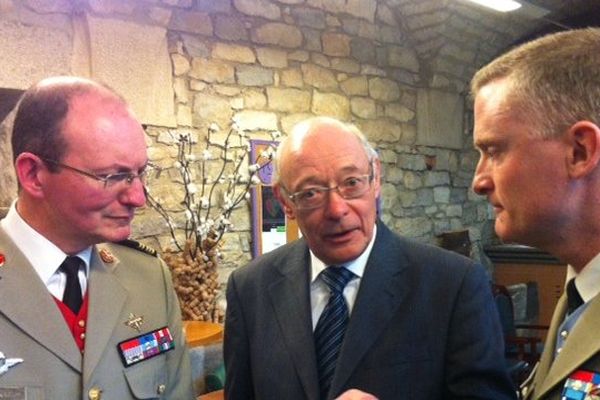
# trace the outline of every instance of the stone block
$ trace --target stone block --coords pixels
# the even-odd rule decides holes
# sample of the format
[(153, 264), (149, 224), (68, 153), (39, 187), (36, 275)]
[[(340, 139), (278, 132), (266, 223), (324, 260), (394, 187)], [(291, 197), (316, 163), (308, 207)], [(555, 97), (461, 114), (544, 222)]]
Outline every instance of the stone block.
[(170, 55), (173, 67), (173, 73), (176, 77), (187, 73), (190, 69), (190, 64), (187, 58), (180, 54), (174, 53)]
[(386, 76), (386, 72), (382, 69), (374, 65), (364, 64), (366, 65), (362, 65), (361, 70), (361, 75), (371, 75), (375, 76), (384, 77)]
[(193, 57), (197, 57), (208, 58), (210, 55), (210, 50), (205, 40), (203, 40), (196, 36), (186, 34), (182, 34), (181, 36), (183, 40), (183, 45), (188, 54)]
[(326, 27), (326, 23), (325, 14), (322, 10), (318, 10), (309, 8), (295, 8), (291, 10), (291, 14), (295, 19), (297, 24), (301, 26), (306, 26), (317, 29), (323, 29)]
[(350, 14), (359, 18), (365, 19), (373, 23), (375, 19), (375, 14), (377, 6), (377, 0), (347, 0), (344, 11)]
[(168, 9), (160, 7), (151, 7), (148, 11), (148, 15), (151, 20), (162, 26), (168, 26), (172, 15), (172, 11)]
[(332, 69), (352, 74), (357, 74), (360, 70), (360, 64), (351, 59), (347, 58), (333, 58), (330, 65)]
[(424, 183), (426, 187), (450, 185), (450, 177), (448, 172), (444, 171), (427, 171), (425, 174), (425, 181)]
[(423, 217), (416, 217), (412, 218), (402, 218), (398, 219), (394, 227), (404, 235), (408, 237), (418, 237), (423, 236), (430, 235), (433, 227), (433, 223), (429, 218)]
[(463, 213), (463, 209), (461, 205), (459, 204), (455, 204), (451, 205), (446, 206), (446, 215), (449, 217), (461, 217)]
[(210, 17), (207, 13), (178, 9), (173, 12), (169, 28), (173, 30), (198, 34), (206, 36), (212, 36), (213, 32), (213, 26)]
[(255, 62), (256, 58), (252, 48), (245, 46), (233, 44), (219, 42), (214, 45), (212, 52), (212, 55), (214, 58), (241, 63), (251, 64)]
[(222, 97), (203, 93), (197, 93), (194, 98), (193, 113), (194, 125), (209, 124), (214, 122), (222, 127), (229, 126), (233, 113), (228, 100)]
[[(214, 29), (215, 35), (221, 39), (235, 41), (244, 41), (248, 40), (248, 33), (246, 28), (242, 19), (227, 15), (218, 15), (214, 17)], [(209, 1), (214, 2), (214, 0)]]
[(281, 68), (286, 68), (288, 65), (287, 52), (281, 50), (270, 48), (263, 47), (256, 49), (257, 57), (260, 64), (266, 67)]
[(259, 66), (250, 65), (248, 66), (243, 65), (236, 67), (235, 71), (238, 84), (245, 86), (268, 86), (274, 83), (273, 71)]
[(325, 68), (312, 64), (302, 64), (301, 68), (303, 77), (305, 83), (319, 89), (328, 90), (336, 89), (338, 87), (338, 83), (333, 73), (329, 70)]
[(181, 104), (177, 104), (177, 124), (180, 126), (192, 126), (192, 108), (189, 106)]
[(249, 110), (245, 110), (235, 114), (234, 119), (242, 130), (248, 131), (261, 130), (273, 131), (278, 129), (278, 123), (277, 114), (270, 112), (257, 111)]
[(446, 204), (449, 203), (450, 199), (450, 189), (447, 187), (436, 187), (433, 189), (434, 193), (434, 199), (435, 203), (442, 203)]
[(362, 76), (358, 76), (356, 77), (350, 78), (340, 83), (340, 87), (343, 92), (347, 95), (352, 96), (364, 96), (368, 95), (368, 82), (366, 77)]
[(402, 128), (394, 121), (383, 119), (378, 119), (374, 120), (366, 120), (358, 122), (357, 123), (361, 129), (363, 131), (370, 141), (377, 142), (381, 141), (390, 142), (398, 142), (402, 140), (403, 135)]
[(243, 92), (242, 96), (244, 103), (244, 107), (248, 109), (262, 109), (266, 107), (267, 102), (266, 95), (262, 91), (250, 89)]
[(186, 79), (181, 78), (175, 78), (174, 81), (174, 86), (173, 84), (175, 94), (175, 98), (178, 103), (182, 103), (187, 104), (189, 100), (189, 98)]
[(353, 97), (350, 101), (350, 105), (352, 114), (361, 118), (368, 119), (372, 119), (377, 117), (375, 101), (371, 99), (362, 97)]
[(418, 73), (420, 69), (419, 62), (416, 51), (410, 48), (397, 46), (390, 46), (388, 49), (388, 62), (390, 66), (395, 67), (402, 68), (415, 73)]
[(372, 98), (378, 100), (390, 102), (393, 101), (398, 100), (400, 96), (400, 92), (398, 84), (394, 81), (388, 79), (375, 77), (377, 78), (369, 79), (369, 93)]
[(364, 63), (371, 62), (375, 59), (376, 55), (376, 48), (375, 43), (371, 40), (363, 38), (357, 37), (353, 37), (350, 42), (351, 56), (360, 62)]
[(400, 104), (397, 103), (385, 104), (385, 116), (390, 117), (399, 121), (406, 122), (411, 121), (415, 116), (415, 112)]
[(192, 58), (192, 67), (189, 73), (190, 77), (192, 77), (206, 82), (229, 83), (235, 83), (235, 69), (230, 65), (222, 61), (214, 60), (210, 60), (203, 58)]
[(425, 158), (423, 155), (417, 154), (402, 154), (399, 158), (398, 167), (408, 170), (417, 171), (423, 171), (426, 169)]
[(305, 41), (304, 49), (315, 52), (321, 52), (322, 50), (321, 35), (321, 31), (305, 27), (301, 31)]
[(281, 12), (280, 7), (268, 0), (233, 0), (234, 7), (240, 12), (247, 15), (257, 17), (261, 17), (266, 18), (272, 20), (279, 20), (281, 17)]
[(211, 0), (196, 0), (196, 10), (211, 13), (226, 13), (228, 14), (232, 12), (231, 0), (217, 0), (219, 1)]
[(240, 94), (242, 89), (241, 88), (236, 86), (220, 85), (213, 85), (213, 87), (216, 93), (229, 97), (235, 96)]
[(315, 90), (313, 96), (313, 100), (311, 108), (312, 112), (318, 115), (330, 116), (345, 120), (349, 118), (350, 112), (349, 101), (346, 97), (336, 93), (322, 93)]
[(313, 52), (310, 58), (313, 63), (325, 68), (329, 68), (330, 66), (330, 62), (328, 57), (322, 54), (317, 52)]
[[(90, 67), (93, 79), (105, 82), (126, 98), (142, 123), (163, 126), (176, 126), (176, 117), (173, 100), (174, 96), (171, 60), (169, 56), (165, 29), (157, 26), (144, 26), (130, 22), (87, 16), (90, 45)], [(136, 74), (127, 74), (122, 71), (136, 71)]]
[(377, 7), (376, 15), (376, 19), (385, 23), (389, 25), (397, 27), (398, 23), (391, 9), (386, 5), (382, 3), (379, 3)]
[(419, 89), (417, 97), (417, 144), (422, 145), (446, 148), (461, 149), (463, 145), (463, 128), (464, 106), (464, 99), (460, 94), (430, 89)]
[(347, 57), (351, 55), (350, 47), (350, 43), (351, 37), (345, 34), (337, 33), (332, 33), (326, 32), (321, 35), (323, 50), (324, 54), (331, 56), (342, 57)]
[(252, 31), (252, 40), (257, 43), (264, 44), (276, 45), (288, 48), (297, 48), (301, 46), (303, 37), (302, 32), (294, 26), (281, 23), (266, 23)]
[(267, 93), (268, 105), (270, 109), (291, 113), (299, 113), (309, 111), (311, 106), (311, 96), (310, 92), (297, 89), (287, 88), (277, 88), (273, 87), (271, 88), (267, 88)]
[(128, 0), (89, 0), (88, 3), (90, 7), (95, 13), (102, 14), (113, 14), (115, 13), (129, 15), (134, 11), (136, 5), (134, 1)]
[(309, 60), (310, 55), (307, 51), (299, 50), (295, 50), (297, 51), (290, 52), (288, 55), (288, 59), (294, 61), (305, 62)]
[(281, 71), (281, 84), (288, 87), (303, 88), (303, 79), (301, 71), (295, 68), (293, 69), (288, 69)]
[(7, 21), (0, 21), (0, 54), (2, 54), (2, 68), (0, 68), (0, 88), (27, 89), (32, 83), (48, 76), (71, 74), (71, 57), (72, 46), (71, 39), (68, 33), (63, 31), (40, 27), (22, 25), (18, 23)]

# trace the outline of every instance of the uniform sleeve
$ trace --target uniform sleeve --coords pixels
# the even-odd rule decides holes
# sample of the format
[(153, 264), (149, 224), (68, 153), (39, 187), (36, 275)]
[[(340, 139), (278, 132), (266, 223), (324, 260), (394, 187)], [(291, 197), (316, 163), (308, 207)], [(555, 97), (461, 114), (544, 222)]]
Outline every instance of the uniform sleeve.
[(456, 301), (450, 324), (446, 359), (445, 361), (446, 379), (444, 399), (516, 399), (516, 391), (511, 382), (506, 369), (502, 331), (497, 312), (492, 296), (489, 283), (483, 269), (480, 265), (473, 265), (466, 272)]
[(227, 298), (227, 306), (225, 322), (224, 343), (224, 357), (226, 373), (225, 390), (225, 398), (229, 400), (250, 400), (254, 399), (254, 395), (250, 362), (250, 352), (249, 345), (242, 307), (236, 285), (234, 272), (230, 277), (228, 281), (226, 296)]
[(180, 400), (195, 399), (192, 382), (190, 361), (185, 337), (183, 331), (179, 302), (173, 287), (170, 273), (167, 267), (161, 259), (161, 264), (164, 277), (167, 302), (168, 321), (168, 325), (175, 342), (175, 346), (174, 350), (167, 353), (168, 383), (164, 398), (171, 400)]

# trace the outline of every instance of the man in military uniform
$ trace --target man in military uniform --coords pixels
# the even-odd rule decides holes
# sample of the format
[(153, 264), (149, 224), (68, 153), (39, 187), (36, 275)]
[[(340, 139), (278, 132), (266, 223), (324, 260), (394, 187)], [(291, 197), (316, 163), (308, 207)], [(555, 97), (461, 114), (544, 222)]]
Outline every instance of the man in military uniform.
[(6, 368), (0, 369), (0, 397), (48, 399), (193, 399), (190, 370), (177, 299), (165, 264), (153, 252), (128, 239), (135, 208), (145, 205), (144, 177), (148, 160), (144, 132), (124, 100), (107, 87), (86, 79), (67, 77), (44, 79), (26, 91), (19, 103), (12, 134), (12, 149), (19, 190), (18, 197), (0, 224), (0, 347)]

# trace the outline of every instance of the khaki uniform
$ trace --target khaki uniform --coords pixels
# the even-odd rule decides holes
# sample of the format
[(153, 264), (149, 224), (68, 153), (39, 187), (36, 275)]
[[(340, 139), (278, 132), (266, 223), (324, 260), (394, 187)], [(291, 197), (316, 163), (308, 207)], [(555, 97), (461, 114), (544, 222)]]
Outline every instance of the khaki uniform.
[[(179, 306), (166, 265), (157, 257), (140, 250), (117, 244), (101, 244), (94, 247), (91, 258), (88, 282), (89, 309), (88, 313), (84, 355), (80, 352), (54, 300), (23, 254), (0, 227), (0, 253), (5, 260), (0, 269), (0, 351), (8, 358), (21, 358), (23, 362), (13, 366), (0, 377), (0, 398), (4, 392), (22, 394), (24, 398), (37, 400), (106, 399), (113, 400), (150, 399), (193, 400), (190, 365), (182, 329)], [(125, 368), (117, 347), (119, 343), (161, 328), (168, 326), (175, 342), (175, 349)], [(142, 319), (139, 332), (132, 321), (138, 318)]]

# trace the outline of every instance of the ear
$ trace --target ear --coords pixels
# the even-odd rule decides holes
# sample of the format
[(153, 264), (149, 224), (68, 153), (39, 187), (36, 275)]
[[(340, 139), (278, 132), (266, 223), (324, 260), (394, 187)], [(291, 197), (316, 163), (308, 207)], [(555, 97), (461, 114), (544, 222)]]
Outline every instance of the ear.
[(595, 124), (589, 121), (579, 121), (570, 127), (567, 133), (567, 137), (570, 147), (569, 157), (567, 161), (568, 165), (568, 172), (570, 177), (575, 178), (579, 178), (584, 177), (595, 171), (600, 159), (600, 128)]
[(273, 187), (274, 194), (280, 203), (288, 219), (294, 219), (296, 218), (292, 202), (289, 198), (284, 192), (284, 191), (279, 184), (275, 184)]
[(19, 154), (15, 161), (15, 171), (22, 190), (26, 191), (31, 196), (37, 198), (43, 197), (43, 174), (47, 172), (47, 169), (42, 160), (37, 156), (32, 153), (26, 152)]
[(375, 196), (378, 197), (380, 196), (381, 188), (381, 163), (379, 159), (380, 158), (378, 158), (373, 161), (374, 176), (373, 181), (373, 186), (375, 190)]

